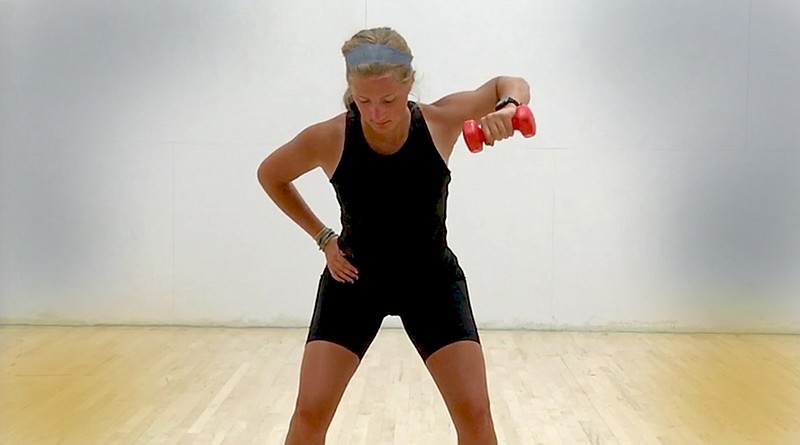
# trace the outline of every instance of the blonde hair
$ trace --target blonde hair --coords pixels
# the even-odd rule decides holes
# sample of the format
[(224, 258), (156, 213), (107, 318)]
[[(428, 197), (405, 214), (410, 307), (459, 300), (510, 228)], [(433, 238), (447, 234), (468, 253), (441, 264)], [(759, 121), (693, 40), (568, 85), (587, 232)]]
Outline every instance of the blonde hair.
[[(412, 53), (405, 40), (397, 31), (387, 27), (381, 27), (361, 30), (343, 44), (341, 51), (344, 56), (361, 44), (376, 44), (385, 45), (413, 57)], [(413, 83), (415, 79), (415, 72), (410, 64), (396, 64), (377, 62), (355, 65), (347, 69), (346, 76), (348, 80), (348, 86), (343, 98), (345, 107), (349, 108), (354, 101), (349, 85), (349, 79), (352, 74), (371, 76), (392, 73), (401, 82), (405, 84)]]

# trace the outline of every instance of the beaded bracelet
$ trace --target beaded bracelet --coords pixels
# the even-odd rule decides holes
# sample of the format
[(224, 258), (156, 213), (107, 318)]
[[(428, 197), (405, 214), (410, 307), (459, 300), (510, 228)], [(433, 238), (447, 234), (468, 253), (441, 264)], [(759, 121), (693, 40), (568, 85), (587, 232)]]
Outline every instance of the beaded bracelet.
[(333, 238), (337, 236), (337, 235), (331, 228), (325, 227), (317, 234), (314, 238), (318, 246), (319, 250), (323, 250), (329, 241)]

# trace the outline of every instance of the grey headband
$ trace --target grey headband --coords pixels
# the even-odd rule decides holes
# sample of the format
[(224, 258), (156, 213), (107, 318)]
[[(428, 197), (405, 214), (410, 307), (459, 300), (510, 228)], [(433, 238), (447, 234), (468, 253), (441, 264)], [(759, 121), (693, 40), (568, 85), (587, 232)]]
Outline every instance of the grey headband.
[(345, 57), (347, 69), (349, 69), (361, 64), (380, 63), (404, 65), (409, 65), (412, 60), (412, 56), (404, 53), (396, 49), (386, 45), (378, 44), (362, 44), (349, 51)]

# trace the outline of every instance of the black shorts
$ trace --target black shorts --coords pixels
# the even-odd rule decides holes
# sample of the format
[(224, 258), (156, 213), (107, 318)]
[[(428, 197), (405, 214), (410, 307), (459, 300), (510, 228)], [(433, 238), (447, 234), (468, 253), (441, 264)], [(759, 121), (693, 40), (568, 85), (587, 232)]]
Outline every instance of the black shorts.
[(444, 346), (463, 340), (480, 341), (469, 298), (466, 280), (461, 277), (454, 280), (422, 280), (408, 284), (408, 277), (393, 279), (361, 278), (352, 284), (335, 281), (326, 267), (319, 281), (316, 301), (307, 341), (324, 340), (343, 346), (362, 359), (380, 329), (383, 319), (388, 315), (398, 315), (407, 334), (423, 360)]

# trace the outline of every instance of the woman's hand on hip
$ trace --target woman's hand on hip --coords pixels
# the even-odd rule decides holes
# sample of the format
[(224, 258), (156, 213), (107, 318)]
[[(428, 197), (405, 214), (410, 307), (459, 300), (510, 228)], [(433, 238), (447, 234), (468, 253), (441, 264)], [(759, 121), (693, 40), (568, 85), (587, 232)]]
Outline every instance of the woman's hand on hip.
[(327, 263), (327, 267), (335, 281), (354, 283), (358, 278), (358, 270), (347, 260), (346, 255), (339, 247), (338, 241), (338, 237), (334, 237), (325, 245), (324, 250)]

